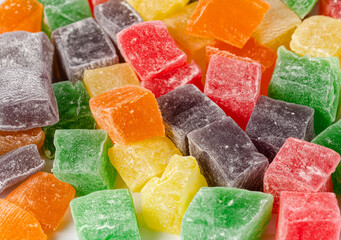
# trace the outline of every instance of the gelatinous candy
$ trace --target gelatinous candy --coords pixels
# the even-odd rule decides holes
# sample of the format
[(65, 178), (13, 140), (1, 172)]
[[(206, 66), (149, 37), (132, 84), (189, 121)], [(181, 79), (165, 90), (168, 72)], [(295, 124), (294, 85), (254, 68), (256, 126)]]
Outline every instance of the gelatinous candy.
[(139, 14), (124, 0), (110, 0), (105, 3), (95, 7), (94, 14), (95, 18), (98, 23), (106, 32), (115, 43), (117, 42), (116, 34), (122, 30), (134, 24), (139, 23), (144, 21)]
[(108, 67), (95, 69), (91, 70), (85, 70), (83, 80), (90, 97), (94, 97), (100, 94), (110, 90), (128, 85), (141, 85), (134, 71), (130, 65), (126, 63), (116, 64), (112, 66)]
[(314, 58), (307, 56), (302, 57), (281, 47), (278, 51), (278, 57), (275, 69), (269, 87), (269, 97), (289, 102), (312, 107), (315, 111), (314, 123), (315, 133), (318, 134), (334, 122), (336, 118), (340, 92), (341, 80), (341, 73), (339, 60), (335, 57), (321, 58)]
[(142, 81), (152, 78), (161, 73), (165, 73), (186, 64), (187, 59), (186, 54), (179, 49), (169, 34), (166, 25), (160, 21), (150, 21), (152, 22), (147, 22), (136, 24), (125, 29), (118, 33), (117, 36), (118, 47), (126, 62), (130, 64), (136, 71)]
[(180, 9), (184, 6), (190, 1), (188, 0), (165, 0), (161, 1), (157, 0), (127, 0), (127, 1), (132, 7), (136, 9), (139, 14), (147, 21), (154, 20), (160, 20), (175, 12), (179, 9)]
[(245, 129), (260, 93), (261, 71), (261, 66), (256, 62), (250, 62), (242, 61), (218, 55), (213, 55), (210, 60), (207, 73), (204, 93), (224, 110), (226, 114), (234, 119), (242, 129)]
[(0, 192), (13, 185), (23, 180), (32, 175), (40, 170), (45, 166), (45, 162), (40, 156), (36, 145), (32, 144), (31, 145), (27, 145), (19, 148), (0, 156)]
[(192, 84), (199, 88), (203, 92), (203, 86), (201, 82), (202, 74), (200, 67), (192, 61), (192, 63), (175, 69), (166, 73), (162, 74), (150, 79), (146, 80), (142, 82), (142, 86), (150, 90), (154, 93), (155, 97), (157, 98), (181, 86), (188, 84)]
[(276, 50), (282, 45), (288, 48), (291, 40), (291, 37), (297, 27), (301, 23), (301, 19), (285, 4), (280, 0), (267, 0), (271, 5), (270, 10), (266, 14), (262, 22), (255, 31), (252, 36), (261, 44), (269, 47)]
[[(42, 29), (46, 34), (50, 36), (52, 32), (56, 29), (73, 23), (92, 16), (90, 8), (87, 0), (69, 0), (65, 1), (61, 0), (37, 0), (44, 5), (44, 9), (43, 14), (44, 21), (42, 23)], [(79, 44), (78, 47), (79, 49)]]
[(190, 155), (195, 157), (199, 164), (201, 170), (207, 181), (210, 186), (220, 186), (242, 188), (253, 190), (260, 190), (262, 187), (264, 174), (269, 164), (267, 158), (258, 152), (250, 139), (234, 121), (229, 116), (227, 118), (210, 124), (200, 129), (189, 132), (188, 137)]
[(271, 195), (258, 192), (251, 192), (246, 190), (230, 188), (217, 187), (215, 188), (201, 188), (190, 204), (183, 218), (181, 226), (181, 239), (233, 239), (238, 240), (255, 239), (260, 239), (270, 221), (273, 198)]
[(73, 84), (68, 81), (57, 83), (52, 85), (57, 101), (59, 112), (59, 121), (57, 124), (43, 128), (46, 137), (45, 138), (44, 146), (43, 147), (45, 156), (48, 158), (53, 159), (55, 154), (54, 137), (55, 131), (58, 129), (94, 129), (96, 125), (95, 119), (93, 117), (90, 110), (89, 103), (90, 98), (85, 88), (83, 83), (79, 81)]
[(58, 29), (52, 33), (52, 39), (56, 47), (59, 57), (60, 64), (62, 69), (67, 76), (69, 80), (73, 81), (82, 80), (84, 70), (110, 66), (118, 62), (118, 57), (115, 49), (109, 37), (95, 21), (93, 18), (88, 18)]
[(95, 8), (97, 6), (101, 4), (103, 4), (109, 1), (107, 0), (89, 0), (91, 1), (91, 5)]
[(0, 239), (8, 240), (6, 239), (15, 240), (31, 239), (38, 240), (47, 240), (47, 236), (44, 233), (38, 220), (30, 213), (24, 210), (18, 206), (3, 199), (0, 199)]
[(309, 240), (319, 240), (323, 239), (338, 240), (340, 231), (340, 222), (341, 220), (339, 206), (336, 197), (334, 193), (310, 193), (288, 192), (281, 192), (280, 205), (276, 235), (276, 240), (290, 240), (294, 239)]
[(311, 12), (318, 0), (303, 0), (299, 1), (295, 0), (281, 0), (291, 9), (302, 19), (309, 13)]
[(322, 15), (328, 16), (333, 18), (340, 19), (341, 21), (341, 0), (320, 0), (319, 3), (319, 14)]
[[(270, 6), (265, 0), (241, 0), (237, 1), (233, 0), (218, 0), (214, 1), (204, 0), (199, 2), (186, 28), (186, 33), (194, 36), (218, 39), (234, 46), (242, 48), (246, 43), (259, 24), (261, 24), (265, 14), (269, 10)], [(233, 9), (233, 11), (229, 11), (226, 15), (226, 9)], [(219, 22), (215, 21), (219, 15)]]
[(212, 101), (193, 85), (185, 85), (174, 90), (158, 98), (158, 102), (163, 118), (166, 130), (166, 135), (171, 139), (184, 155), (188, 155), (189, 151), (188, 152), (187, 134), (194, 130), (205, 126), (208, 124), (226, 117), (225, 113)]
[(292, 40), (290, 44), (291, 49), (295, 52), (301, 55), (308, 55), (312, 57), (326, 57), (335, 56), (341, 58), (341, 21), (339, 20), (324, 16), (314, 16), (306, 19), (303, 22), (296, 30), (292, 36)]
[(125, 145), (155, 137), (161, 137), (165, 136), (165, 132), (161, 114), (155, 97), (151, 91), (138, 86), (125, 86), (114, 90), (106, 92), (95, 97), (90, 100), (90, 107), (94, 117), (101, 128), (106, 130), (113, 142)]
[(171, 157), (176, 154), (181, 155), (180, 150), (166, 137), (157, 137), (130, 144), (132, 145), (125, 146), (118, 143), (113, 146), (113, 148), (109, 149), (109, 157), (111, 162), (131, 191), (135, 192), (139, 192), (142, 188), (151, 178), (160, 176), (164, 171)]
[(278, 209), (280, 193), (284, 191), (309, 192), (330, 191), (332, 186), (331, 185), (330, 176), (335, 170), (340, 161), (340, 155), (332, 150), (303, 140), (293, 138), (289, 138), (282, 147), (269, 167), (264, 176), (264, 192), (271, 193), (274, 197), (274, 212), (277, 212)]
[[(311, 142), (331, 149), (332, 149), (340, 154), (341, 154), (341, 141), (340, 143), (341, 135), (341, 120), (338, 121), (338, 122), (332, 125), (326, 129), (315, 138)], [(332, 174), (333, 186), (333, 191), (337, 194), (341, 194), (341, 165), (338, 165), (335, 172)]]
[(144, 218), (146, 223), (150, 228), (175, 234), (179, 234), (180, 232), (182, 218), (188, 206), (197, 192), (202, 187), (207, 187), (207, 183), (205, 179), (201, 174), (196, 159), (192, 157), (185, 157), (174, 155), (171, 159), (161, 178), (152, 178), (144, 187), (141, 192), (142, 202), (142, 209)]
[(108, 149), (112, 145), (109, 138), (104, 130), (94, 130), (75, 129), (71, 130), (56, 130), (54, 142), (56, 149), (55, 159), (53, 165), (53, 174), (60, 180), (69, 183), (75, 188), (78, 195), (85, 195), (95, 191), (113, 188), (117, 177), (117, 172), (111, 164), (108, 155)]
[(70, 204), (73, 218), (76, 226), (77, 234), (80, 239), (95, 240), (101, 239), (134, 240), (141, 240), (133, 202), (129, 191), (125, 189), (120, 190), (105, 190), (92, 193), (86, 196), (80, 197), (72, 200)]
[(272, 99), (264, 96), (260, 96), (254, 109), (251, 116), (245, 132), (251, 139), (257, 148), (259, 152), (265, 155), (271, 161), (288, 138), (292, 137), (305, 140), (310, 142), (314, 137), (314, 110), (311, 108), (306, 106), (294, 104)]
[(37, 145), (37, 148), (40, 149), (43, 145), (45, 137), (45, 135), (41, 128), (35, 128), (30, 130), (22, 131), (0, 131), (0, 155), (2, 155), (6, 153), (21, 147), (28, 145), (33, 144)]
[(35, 0), (6, 0), (0, 4), (0, 34), (5, 32), (18, 31), (36, 32), (40, 32), (42, 17), (43, 6)]
[(6, 200), (19, 206), (33, 214), (39, 221), (45, 232), (57, 229), (69, 205), (70, 201), (74, 198), (75, 192), (74, 188), (68, 184), (60, 181), (52, 174), (43, 172), (39, 172), (32, 176), (9, 194), (6, 198)]

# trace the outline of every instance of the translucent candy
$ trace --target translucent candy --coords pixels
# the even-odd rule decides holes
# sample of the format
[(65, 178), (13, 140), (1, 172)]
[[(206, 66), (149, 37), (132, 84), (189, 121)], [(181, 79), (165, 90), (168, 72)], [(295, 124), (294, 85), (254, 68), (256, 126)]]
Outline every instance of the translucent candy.
[(341, 21), (341, 0), (320, 0), (319, 3), (319, 14), (322, 15), (328, 16), (333, 18), (340, 19)]
[(52, 40), (56, 47), (59, 57), (59, 62), (62, 69), (70, 81), (82, 80), (84, 70), (110, 66), (118, 62), (118, 57), (115, 49), (109, 37), (95, 21), (93, 18), (88, 18), (58, 29), (52, 33)]
[(195, 157), (199, 164), (201, 170), (207, 181), (210, 186), (220, 186), (242, 188), (252, 190), (261, 190), (263, 183), (263, 176), (269, 164), (267, 158), (258, 152), (252, 142), (242, 129), (229, 117), (227, 118), (210, 124), (200, 129), (192, 131), (188, 134), (188, 138), (190, 155)]
[(157, 137), (142, 141), (126, 146), (119, 144), (120, 143), (115, 144), (113, 148), (109, 149), (109, 156), (111, 162), (131, 191), (135, 192), (139, 192), (142, 188), (151, 178), (160, 176), (164, 171), (171, 157), (176, 154), (181, 155), (180, 151), (167, 137)]
[(19, 148), (0, 156), (0, 192), (27, 178), (35, 173), (39, 171), (45, 166), (45, 162), (40, 156), (36, 145), (33, 144), (25, 146)]
[(300, 1), (294, 0), (281, 0), (290, 8), (302, 19), (309, 13), (311, 12), (318, 0), (298, 0)]
[(145, 185), (141, 192), (142, 202), (142, 209), (144, 218), (146, 223), (150, 228), (175, 234), (179, 234), (180, 232), (182, 218), (188, 206), (199, 189), (207, 186), (207, 182), (200, 172), (197, 161), (192, 157), (182, 157), (175, 154), (171, 159), (161, 178), (153, 178)]

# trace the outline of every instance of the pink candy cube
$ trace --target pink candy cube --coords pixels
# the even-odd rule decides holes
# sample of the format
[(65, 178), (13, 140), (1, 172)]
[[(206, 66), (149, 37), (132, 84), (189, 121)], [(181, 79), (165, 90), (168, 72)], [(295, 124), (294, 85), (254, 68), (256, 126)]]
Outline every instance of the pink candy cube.
[(261, 73), (261, 67), (259, 63), (251, 61), (248, 58), (246, 62), (241, 60), (218, 55), (213, 55), (210, 60), (207, 72), (204, 93), (223, 109), (228, 117), (229, 115), (244, 131), (258, 98), (260, 93)]
[(280, 204), (277, 227), (276, 234), (276, 240), (339, 240), (340, 225), (341, 221), (338, 203), (334, 193), (309, 193), (287, 192), (282, 192), (280, 196)]
[(152, 91), (156, 98), (165, 94), (181, 86), (188, 84), (192, 84), (198, 87), (203, 92), (203, 86), (201, 82), (202, 72), (199, 66), (193, 62), (192, 63), (175, 69), (166, 73), (159, 75), (154, 78), (146, 80), (141, 83), (142, 86)]
[(278, 208), (280, 192), (284, 191), (305, 192), (315, 192), (332, 191), (331, 173), (334, 172), (340, 160), (340, 155), (331, 149), (298, 139), (293, 138), (289, 138), (284, 144), (269, 167), (264, 176), (264, 192), (272, 194), (274, 197), (274, 203), (273, 212), (277, 212)]
[(322, 15), (328, 16), (333, 18), (340, 19), (341, 21), (341, 0), (320, 0), (319, 3), (319, 14)]
[(179, 49), (174, 41), (169, 34), (166, 25), (161, 21), (150, 21), (133, 25), (123, 30), (117, 34), (117, 43), (120, 51), (126, 62), (132, 66), (140, 78), (141, 81), (145, 81), (156, 77), (157, 75), (165, 73), (182, 66), (186, 65), (187, 58), (186, 54)]

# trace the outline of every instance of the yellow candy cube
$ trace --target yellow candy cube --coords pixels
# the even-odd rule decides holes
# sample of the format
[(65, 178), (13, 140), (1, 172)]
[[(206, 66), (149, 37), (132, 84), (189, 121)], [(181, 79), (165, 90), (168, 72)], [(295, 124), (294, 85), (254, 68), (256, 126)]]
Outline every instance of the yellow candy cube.
[(94, 97), (100, 94), (113, 89), (128, 85), (141, 85), (133, 69), (130, 65), (126, 63), (121, 64), (116, 64), (109, 67), (95, 69), (93, 70), (87, 70), (84, 72), (84, 76), (83, 80), (86, 88), (90, 96), (90, 97)]
[(171, 157), (175, 154), (181, 155), (180, 151), (167, 137), (158, 137), (142, 141), (126, 146), (119, 144), (115, 144), (109, 151), (109, 157), (112, 164), (117, 170), (124, 181), (132, 192), (139, 192), (146, 183), (148, 181), (154, 177), (159, 176), (163, 173)]
[(187, 4), (190, 0), (127, 0), (128, 3), (141, 15), (143, 19), (147, 21), (154, 20), (161, 20), (166, 17), (177, 11)]
[(314, 16), (304, 20), (302, 24), (297, 28), (292, 37), (292, 40), (290, 45), (292, 50), (301, 55), (309, 55), (313, 57), (328, 57), (335, 56), (341, 58), (341, 21), (336, 19), (324, 16)]
[(267, 12), (262, 22), (253, 34), (253, 37), (261, 44), (269, 47), (276, 50), (283, 44), (286, 48), (289, 48), (291, 37), (297, 27), (301, 23), (301, 19), (284, 3), (280, 0), (266, 0), (271, 6), (270, 10)]
[(207, 186), (207, 182), (200, 172), (196, 159), (192, 157), (183, 157), (176, 155), (171, 158), (171, 159), (161, 178), (156, 177), (150, 180), (141, 191), (142, 201), (142, 209), (144, 218), (146, 223), (150, 228), (175, 234), (180, 234), (181, 222), (183, 216), (189, 204), (199, 189)]

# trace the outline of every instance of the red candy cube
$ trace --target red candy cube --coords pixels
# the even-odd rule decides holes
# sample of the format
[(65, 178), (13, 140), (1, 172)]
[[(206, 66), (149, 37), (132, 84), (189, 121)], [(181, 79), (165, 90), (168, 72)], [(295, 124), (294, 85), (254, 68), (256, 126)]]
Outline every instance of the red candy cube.
[(249, 62), (218, 55), (213, 55), (210, 60), (207, 72), (204, 93), (223, 109), (228, 117), (229, 115), (244, 131), (260, 93), (261, 73), (261, 66), (256, 62), (250, 60)]
[(297, 239), (302, 240), (338, 240), (339, 236), (341, 219), (340, 216), (340, 211), (336, 197), (334, 193), (309, 193), (287, 192), (282, 192), (280, 196), (280, 205), (276, 235), (276, 240), (293, 240)]
[(156, 98), (165, 94), (181, 86), (188, 84), (192, 84), (198, 87), (203, 92), (203, 86), (201, 82), (202, 74), (200, 67), (192, 61), (192, 63), (175, 69), (171, 71), (164, 74), (159, 75), (152, 79), (146, 80), (141, 83), (142, 86), (152, 91)]
[(317, 192), (332, 191), (331, 175), (335, 170), (340, 160), (340, 155), (331, 149), (298, 139), (293, 138), (289, 138), (282, 147), (269, 167), (264, 176), (264, 192), (272, 194), (274, 197), (274, 203), (273, 212), (277, 212), (278, 208), (280, 192), (284, 191), (307, 192)]
[(182, 66), (186, 65), (187, 59), (186, 54), (179, 49), (174, 41), (169, 34), (166, 25), (161, 21), (150, 21), (133, 25), (123, 30), (117, 34), (118, 47), (126, 62), (132, 66), (140, 78), (141, 81), (145, 81), (156, 77), (157, 75), (165, 73)]
[(319, 14), (322, 15), (328, 16), (333, 18), (340, 19), (341, 21), (341, 0), (320, 0), (319, 3)]

